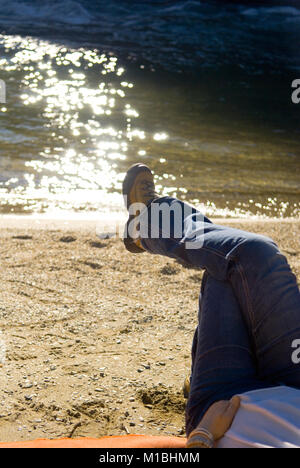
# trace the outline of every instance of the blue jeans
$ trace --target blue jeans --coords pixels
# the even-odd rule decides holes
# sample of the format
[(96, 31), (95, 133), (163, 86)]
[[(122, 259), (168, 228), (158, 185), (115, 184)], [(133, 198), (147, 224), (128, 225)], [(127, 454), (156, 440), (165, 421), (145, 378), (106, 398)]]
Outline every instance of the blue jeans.
[[(286, 385), (300, 389), (300, 365), (292, 362), (292, 342), (300, 337), (300, 293), (295, 276), (275, 243), (267, 237), (232, 228), (214, 224), (195, 209), (182, 217), (182, 235), (174, 234), (174, 220), (171, 215), (170, 226), (170, 234), (166, 239), (164, 230), (161, 226), (162, 220), (152, 219), (150, 207), (155, 204), (168, 206), (172, 209), (179, 205), (183, 209), (189, 205), (170, 197), (156, 199), (145, 212), (148, 225), (148, 235), (142, 238), (142, 245), (149, 252), (175, 258), (188, 264), (205, 270), (201, 288), (198, 326), (195, 333), (192, 349), (192, 363), (191, 388), (186, 410), (186, 427), (187, 435), (197, 426), (207, 409), (216, 401), (230, 398), (236, 394), (257, 389), (281, 385)], [(159, 232), (159, 237), (151, 238), (150, 229), (156, 224), (154, 231)]]

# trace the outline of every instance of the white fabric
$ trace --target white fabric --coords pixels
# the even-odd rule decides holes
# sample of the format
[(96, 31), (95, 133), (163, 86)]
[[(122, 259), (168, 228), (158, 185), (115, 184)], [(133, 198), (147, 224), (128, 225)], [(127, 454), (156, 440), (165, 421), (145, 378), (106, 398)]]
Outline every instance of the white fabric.
[(230, 429), (222, 439), (218, 442), (218, 448), (300, 448), (300, 390), (282, 386), (273, 388), (252, 391), (241, 395), (241, 406)]

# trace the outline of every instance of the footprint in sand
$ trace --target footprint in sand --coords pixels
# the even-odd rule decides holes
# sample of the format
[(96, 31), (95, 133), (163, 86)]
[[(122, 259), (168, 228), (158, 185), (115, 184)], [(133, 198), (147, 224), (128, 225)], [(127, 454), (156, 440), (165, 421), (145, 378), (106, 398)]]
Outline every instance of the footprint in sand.
[(160, 269), (160, 273), (164, 275), (176, 275), (179, 271), (180, 270), (170, 264), (166, 264), (163, 268)]
[(19, 235), (11, 237), (14, 239), (23, 240), (32, 240), (33, 238), (32, 236), (28, 235)]
[(89, 243), (91, 247), (96, 248), (104, 248), (108, 245), (107, 244), (95, 241), (90, 241)]
[(77, 239), (75, 237), (71, 236), (64, 236), (59, 239), (61, 241), (59, 242), (68, 243), (75, 242)]

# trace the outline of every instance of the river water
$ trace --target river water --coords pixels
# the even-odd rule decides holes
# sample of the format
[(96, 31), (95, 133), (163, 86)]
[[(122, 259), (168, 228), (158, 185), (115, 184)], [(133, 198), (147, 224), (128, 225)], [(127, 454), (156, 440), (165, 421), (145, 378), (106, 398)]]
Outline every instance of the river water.
[(127, 167), (134, 162), (146, 162), (154, 171), (159, 191), (188, 200), (202, 209), (209, 216), (231, 216), (300, 217), (300, 106), (291, 101), (293, 79), (300, 79), (300, 10), (295, 1), (286, 6), (248, 2), (242, 3), (183, 1), (43, 1), (0, 1), (0, 79), (6, 83), (6, 103), (0, 104), (0, 213), (28, 214), (33, 213), (116, 213), (122, 207), (121, 184)]

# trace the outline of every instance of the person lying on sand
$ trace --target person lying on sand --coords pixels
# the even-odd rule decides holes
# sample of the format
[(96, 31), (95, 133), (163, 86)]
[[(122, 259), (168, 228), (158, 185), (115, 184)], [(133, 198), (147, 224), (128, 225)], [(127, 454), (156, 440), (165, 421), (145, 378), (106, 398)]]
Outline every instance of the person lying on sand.
[[(133, 253), (149, 252), (173, 258), (192, 267), (199, 267), (205, 270), (201, 288), (198, 323), (192, 347), (192, 368), (186, 414), (187, 446), (212, 446), (223, 434), (219, 433), (213, 434), (203, 423), (203, 417), (210, 407), (221, 400), (230, 400), (230, 402), (220, 402), (221, 409), (229, 406), (229, 421), (224, 433), (229, 427), (234, 416), (237, 411), (233, 425), (217, 446), (253, 446), (300, 446), (300, 364), (293, 360), (293, 346), (300, 338), (300, 293), (295, 276), (275, 243), (270, 238), (241, 230), (214, 224), (197, 210), (186, 203), (171, 197), (161, 197), (156, 193), (153, 174), (145, 164), (136, 164), (128, 170), (123, 183), (123, 195), (129, 215), (124, 234), (124, 243), (127, 250)], [(238, 412), (239, 398), (231, 398), (240, 394), (241, 406)]]

